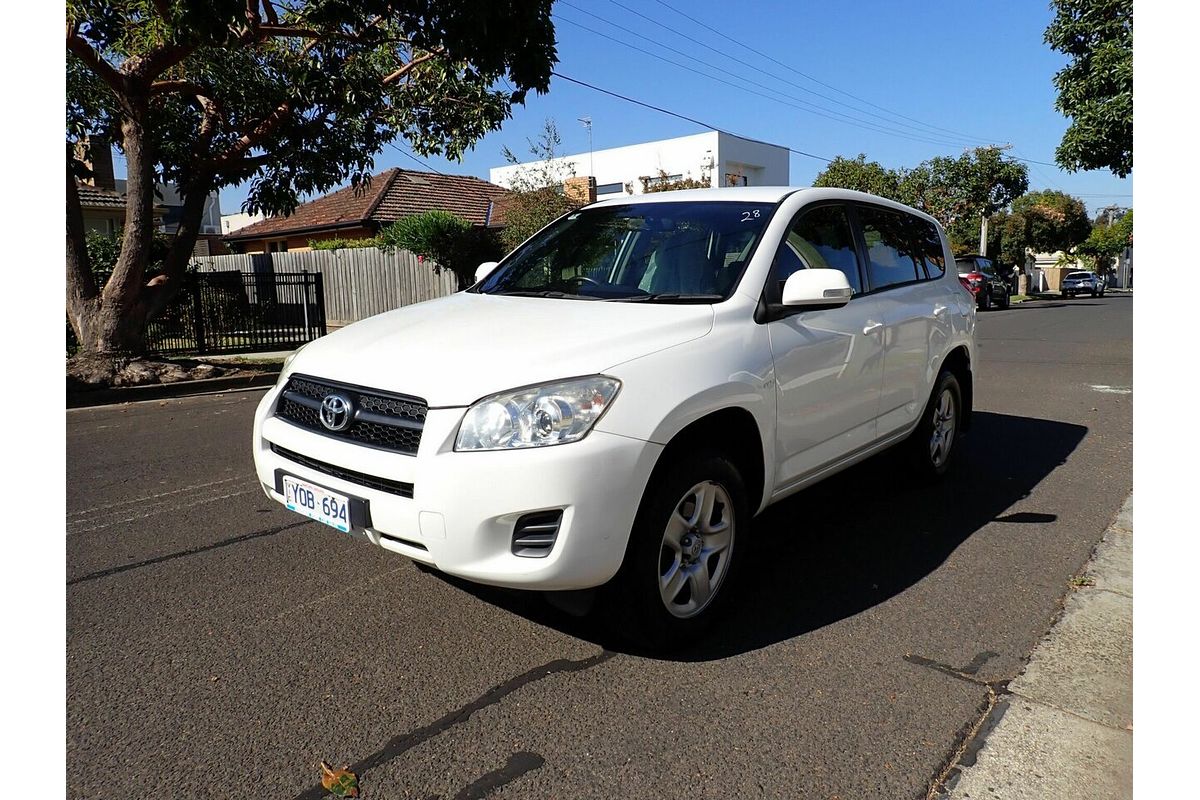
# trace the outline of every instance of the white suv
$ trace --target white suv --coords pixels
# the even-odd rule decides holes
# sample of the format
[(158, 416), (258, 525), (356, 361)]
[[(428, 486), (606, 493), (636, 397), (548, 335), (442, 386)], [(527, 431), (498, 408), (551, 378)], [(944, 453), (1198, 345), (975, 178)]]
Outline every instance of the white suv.
[(971, 417), (976, 303), (960, 282), (945, 234), (931, 217), (893, 202), (843, 189), (755, 188), (680, 191), (606, 200), (561, 217), (496, 264), (481, 265), (477, 284), (464, 292), (371, 317), (311, 343), (295, 354), (258, 408), (252, 437), (257, 474), (268, 496), (301, 513), (439, 570), (479, 583), (544, 591), (600, 587), (647, 640), (678, 643), (698, 633), (722, 598), (753, 516), (774, 503), (897, 442), (906, 442), (918, 467), (935, 476), (944, 472)]

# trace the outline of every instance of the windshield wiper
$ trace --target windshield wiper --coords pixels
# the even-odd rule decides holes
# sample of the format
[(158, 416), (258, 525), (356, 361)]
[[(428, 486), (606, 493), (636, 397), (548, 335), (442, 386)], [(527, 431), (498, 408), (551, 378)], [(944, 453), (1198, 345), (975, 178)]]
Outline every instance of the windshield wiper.
[(493, 292), (491, 294), (506, 296), (543, 297), (561, 299), (597, 300), (602, 298), (586, 295), (582, 295), (547, 289), (548, 290), (516, 290)]
[(611, 298), (611, 302), (668, 302), (691, 303), (712, 303), (721, 302), (725, 299), (723, 295), (707, 293), (654, 293), (642, 295), (634, 295), (625, 297)]

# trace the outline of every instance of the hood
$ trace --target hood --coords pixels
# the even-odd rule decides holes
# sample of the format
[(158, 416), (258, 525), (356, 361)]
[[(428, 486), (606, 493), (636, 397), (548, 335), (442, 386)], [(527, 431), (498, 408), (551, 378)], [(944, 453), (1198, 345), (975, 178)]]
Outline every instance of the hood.
[(290, 365), (289, 371), (421, 397), (431, 406), (466, 406), (484, 396), (520, 386), (603, 372), (616, 365), (706, 335), (712, 327), (713, 311), (709, 305), (627, 303), (458, 293), (447, 297), (408, 306), (355, 323), (308, 344)]

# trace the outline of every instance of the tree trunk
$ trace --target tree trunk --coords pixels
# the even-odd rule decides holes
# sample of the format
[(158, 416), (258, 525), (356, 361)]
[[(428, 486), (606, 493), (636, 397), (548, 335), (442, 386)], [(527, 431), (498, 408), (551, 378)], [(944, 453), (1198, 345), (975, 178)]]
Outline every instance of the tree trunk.
[(98, 292), (92, 272), (86, 248), (86, 240), (82, 215), (82, 210), (75, 176), (69, 167), (66, 171), (66, 208), (67, 314), (78, 342), (82, 343), (93, 338), (92, 322), (99, 304)]

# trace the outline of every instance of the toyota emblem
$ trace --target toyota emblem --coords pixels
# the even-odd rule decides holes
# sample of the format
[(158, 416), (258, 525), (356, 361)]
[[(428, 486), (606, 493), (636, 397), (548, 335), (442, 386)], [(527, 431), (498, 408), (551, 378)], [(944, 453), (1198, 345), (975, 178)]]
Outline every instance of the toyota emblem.
[(320, 420), (323, 426), (330, 431), (335, 432), (342, 431), (348, 427), (353, 417), (353, 407), (351, 401), (344, 395), (333, 393), (325, 396), (321, 403), (319, 414)]

